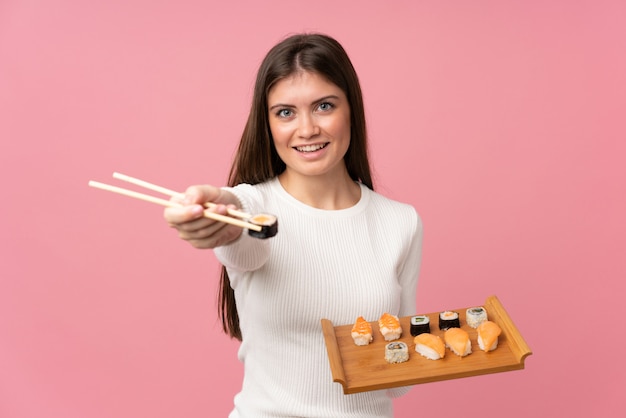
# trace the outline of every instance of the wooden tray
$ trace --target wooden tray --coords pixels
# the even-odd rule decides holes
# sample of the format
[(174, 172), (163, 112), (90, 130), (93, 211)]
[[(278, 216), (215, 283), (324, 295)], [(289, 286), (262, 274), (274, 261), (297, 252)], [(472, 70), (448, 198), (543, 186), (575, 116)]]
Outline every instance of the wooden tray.
[[(341, 383), (345, 394), (412, 385), (479, 375), (523, 369), (525, 358), (532, 353), (496, 296), (489, 296), (482, 306), (487, 310), (489, 320), (497, 323), (502, 329), (497, 350), (486, 353), (478, 348), (476, 330), (468, 326), (465, 321), (465, 314), (467, 307), (456, 309), (444, 308), (458, 312), (462, 327), (469, 333), (472, 346), (472, 353), (465, 357), (456, 356), (447, 347), (445, 357), (439, 360), (430, 360), (415, 352), (415, 346), (410, 331), (410, 316), (399, 318), (404, 333), (398, 341), (404, 341), (409, 347), (409, 361), (397, 364), (388, 364), (384, 358), (386, 342), (380, 333), (377, 321), (371, 322), (374, 340), (367, 346), (356, 346), (351, 336), (352, 324), (335, 326), (327, 319), (321, 319), (322, 327), (334, 382)], [(439, 318), (438, 312), (429, 314), (431, 333), (443, 337), (443, 332), (438, 329)]]

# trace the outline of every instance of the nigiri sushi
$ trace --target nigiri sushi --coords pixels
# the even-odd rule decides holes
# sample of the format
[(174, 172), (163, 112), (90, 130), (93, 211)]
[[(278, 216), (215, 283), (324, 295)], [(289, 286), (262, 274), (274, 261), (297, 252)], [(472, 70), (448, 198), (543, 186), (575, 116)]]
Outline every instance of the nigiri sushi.
[(400, 338), (402, 331), (400, 323), (398, 317), (394, 315), (385, 312), (380, 318), (378, 322), (380, 331), (386, 341), (391, 341)]
[(491, 351), (497, 348), (498, 342), (498, 338), (502, 331), (500, 327), (494, 322), (487, 320), (480, 324), (477, 328), (477, 335), (478, 333), (477, 341), (480, 349), (486, 352)]
[(429, 359), (434, 360), (442, 359), (445, 355), (445, 346), (443, 341), (440, 337), (433, 334), (427, 333), (423, 333), (418, 335), (414, 338), (415, 346), (415, 351), (421, 355)]
[(459, 356), (463, 357), (470, 354), (472, 352), (471, 348), (471, 344), (470, 340), (469, 335), (466, 331), (460, 328), (451, 328), (444, 332), (444, 338), (446, 346), (450, 348), (452, 352)]
[(371, 324), (365, 320), (361, 315), (356, 320), (354, 325), (351, 331), (351, 335), (353, 339), (355, 344), (361, 346), (367, 345), (373, 340), (372, 329)]

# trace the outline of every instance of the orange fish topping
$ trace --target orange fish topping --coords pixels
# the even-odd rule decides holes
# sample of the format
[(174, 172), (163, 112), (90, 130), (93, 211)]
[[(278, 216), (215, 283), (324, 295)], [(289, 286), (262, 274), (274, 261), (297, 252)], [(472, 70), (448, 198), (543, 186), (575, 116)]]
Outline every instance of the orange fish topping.
[(422, 333), (415, 337), (414, 340), (415, 343), (424, 345), (434, 350), (438, 353), (440, 357), (445, 357), (445, 345), (440, 337), (429, 333)]
[(372, 332), (372, 328), (370, 323), (365, 320), (362, 316), (359, 316), (356, 320), (351, 332), (355, 332), (362, 335), (371, 334)]
[(380, 318), (379, 321), (379, 327), (382, 328), (395, 329), (400, 328), (400, 323), (398, 319), (394, 316), (390, 314), (385, 312)]

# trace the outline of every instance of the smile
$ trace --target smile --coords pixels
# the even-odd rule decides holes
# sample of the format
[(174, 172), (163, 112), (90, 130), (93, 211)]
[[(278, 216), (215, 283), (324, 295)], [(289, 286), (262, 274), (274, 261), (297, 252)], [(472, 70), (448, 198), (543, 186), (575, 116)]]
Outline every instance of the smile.
[(297, 151), (302, 152), (314, 152), (324, 148), (328, 145), (328, 143), (324, 143), (322, 144), (308, 145), (304, 146), (294, 147)]

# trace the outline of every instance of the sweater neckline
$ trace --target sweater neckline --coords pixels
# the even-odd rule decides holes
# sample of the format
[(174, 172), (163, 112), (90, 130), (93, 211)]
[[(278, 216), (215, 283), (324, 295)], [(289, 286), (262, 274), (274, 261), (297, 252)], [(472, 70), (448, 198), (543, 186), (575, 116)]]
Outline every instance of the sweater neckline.
[(302, 211), (307, 212), (308, 215), (328, 217), (345, 217), (352, 216), (363, 211), (369, 202), (371, 190), (361, 183), (357, 182), (361, 190), (361, 195), (359, 201), (354, 205), (348, 208), (335, 210), (321, 209), (310, 206), (298, 200), (286, 191), (276, 176), (271, 182), (271, 186), (276, 194), (283, 200), (290, 205), (295, 207)]

